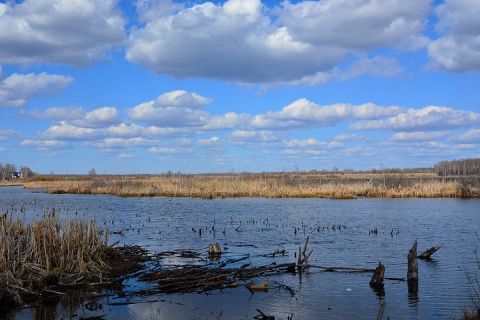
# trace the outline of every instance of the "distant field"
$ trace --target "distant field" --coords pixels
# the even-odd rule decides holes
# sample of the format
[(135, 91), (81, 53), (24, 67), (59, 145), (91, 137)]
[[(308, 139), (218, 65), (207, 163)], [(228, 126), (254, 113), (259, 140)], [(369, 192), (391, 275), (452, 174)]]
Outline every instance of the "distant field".
[(72, 176), (62, 176), (58, 175), (46, 176), (38, 176), (32, 179), (11, 181), (3, 181), (1, 185), (22, 185), (26, 188), (43, 188), (49, 193), (98, 194), (108, 194), (126, 197), (137, 197), (158, 196), (216, 198), (240, 197), (297, 198), (323, 198), (352, 199), (360, 197), (425, 197), (429, 198), (440, 197), (479, 197), (480, 177), (476, 176), (461, 176), (443, 177), (430, 173), (363, 173), (359, 174), (307, 173), (252, 173), (230, 174), (178, 174), (159, 175), (130, 175), (122, 176), (102, 175), (90, 176), (86, 175)]

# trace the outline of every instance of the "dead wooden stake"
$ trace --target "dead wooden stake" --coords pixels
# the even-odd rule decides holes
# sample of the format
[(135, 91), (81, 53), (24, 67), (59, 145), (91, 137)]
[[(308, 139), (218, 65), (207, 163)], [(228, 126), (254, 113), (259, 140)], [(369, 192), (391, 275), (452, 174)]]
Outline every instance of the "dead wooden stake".
[(407, 281), (418, 281), (418, 270), (417, 249), (417, 240), (415, 240), (413, 245), (411, 249), (409, 250), (408, 259)]
[(383, 284), (383, 282), (385, 271), (385, 267), (379, 260), (379, 263), (373, 275), (369, 284), (372, 287), (377, 287)]
[(422, 253), (423, 254), (418, 255), (418, 258), (423, 259), (429, 259), (432, 254), (433, 254), (440, 249), (440, 246), (436, 246), (429, 249)]
[(299, 272), (301, 271), (303, 263), (304, 264), (306, 264), (307, 261), (311, 254), (312, 254), (313, 250), (311, 250), (307, 255), (306, 253), (308, 245), (309, 240), (309, 236), (308, 235), (303, 249), (303, 253), (300, 245), (299, 247), (297, 264), (297, 268)]
[(301, 247), (299, 247), (298, 258), (297, 265), (298, 271), (301, 271), (301, 263), (302, 265), (301, 261), (302, 263), (301, 254)]
[(304, 246), (303, 253), (303, 255), (305, 255), (307, 248), (309, 240), (309, 236), (308, 235)]

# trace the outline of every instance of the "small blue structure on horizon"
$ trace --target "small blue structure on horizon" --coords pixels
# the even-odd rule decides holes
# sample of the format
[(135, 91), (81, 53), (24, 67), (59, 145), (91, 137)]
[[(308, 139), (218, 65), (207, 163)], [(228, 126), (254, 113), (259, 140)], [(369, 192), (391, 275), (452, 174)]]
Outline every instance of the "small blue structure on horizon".
[(20, 172), (15, 172), (17, 171), (11, 173), (11, 178), (14, 179), (21, 179), (22, 177), (22, 173)]

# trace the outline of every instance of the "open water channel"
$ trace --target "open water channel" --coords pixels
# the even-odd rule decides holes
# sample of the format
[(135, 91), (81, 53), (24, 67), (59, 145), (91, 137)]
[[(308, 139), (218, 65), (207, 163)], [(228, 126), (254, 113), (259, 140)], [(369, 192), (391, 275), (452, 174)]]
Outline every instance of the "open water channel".
[[(278, 319), (375, 319), (381, 304), (386, 302), (383, 319), (460, 319), (464, 309), (470, 306), (470, 287), (466, 273), (474, 275), (479, 272), (476, 255), (480, 240), (480, 199), (358, 199), (354, 200), (241, 198), (205, 200), (194, 198), (123, 198), (105, 195), (48, 195), (39, 190), (29, 190), (18, 187), (1, 187), (0, 192), (0, 213), (8, 209), (22, 219), (31, 221), (54, 209), (58, 217), (95, 219), (100, 227), (109, 227), (110, 232), (126, 229), (121, 235), (111, 234), (109, 243), (132, 244), (139, 245), (155, 253), (184, 250), (201, 253), (187, 262), (201, 264), (208, 260), (208, 244), (220, 243), (224, 252), (221, 258), (237, 258), (250, 256), (247, 261), (256, 266), (296, 261), (295, 253), (309, 235), (309, 247), (313, 252), (309, 259), (310, 264), (329, 267), (375, 268), (380, 260), (386, 266), (385, 278), (407, 278), (407, 255), (414, 241), (418, 240), (418, 253), (437, 245), (442, 247), (429, 261), (419, 260), (419, 275), (418, 292), (409, 292), (406, 280), (384, 280), (384, 296), (369, 288), (371, 273), (337, 272), (325, 272), (321, 269), (312, 268), (300, 274), (285, 274), (271, 278), (268, 292), (251, 292), (242, 286), (213, 291), (208, 294), (163, 294), (147, 297), (129, 297), (131, 304), (123, 304), (125, 298), (109, 296), (96, 301), (103, 307), (91, 312), (84, 304), (74, 308), (66, 304), (53, 306), (57, 319), (77, 319), (99, 316), (103, 319), (251, 319), (258, 314), (257, 309)], [(32, 319), (38, 310), (30, 306), (9, 314), (8, 319)], [(285, 256), (267, 257), (262, 255), (285, 249)], [(165, 258), (165, 263), (182, 263), (176, 255)], [(294, 290), (294, 295), (277, 284), (285, 284)], [(134, 287), (142, 285), (132, 280), (128, 285)], [(23, 212), (18, 209), (25, 204), (27, 209)], [(265, 279), (257, 279), (260, 284)]]

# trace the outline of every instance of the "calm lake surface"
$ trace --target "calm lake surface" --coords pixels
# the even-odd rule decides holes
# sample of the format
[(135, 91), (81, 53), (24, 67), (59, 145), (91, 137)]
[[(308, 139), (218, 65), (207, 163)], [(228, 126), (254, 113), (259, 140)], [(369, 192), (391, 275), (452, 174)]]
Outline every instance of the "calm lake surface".
[[(407, 282), (398, 280), (384, 280), (384, 295), (378, 294), (369, 287), (370, 273), (325, 272), (317, 268), (311, 268), (302, 274), (286, 274), (270, 278), (269, 291), (252, 293), (243, 287), (212, 291), (208, 294), (161, 295), (146, 297), (128, 297), (130, 305), (116, 305), (126, 298), (111, 296), (100, 299), (103, 308), (91, 311), (82, 304), (77, 308), (53, 306), (57, 319), (78, 319), (101, 315), (107, 319), (251, 319), (258, 314), (256, 309), (280, 319), (375, 319), (382, 302), (386, 303), (383, 319), (459, 319), (470, 301), (467, 273), (474, 274), (479, 271), (476, 258), (480, 229), (480, 199), (359, 199), (355, 200), (242, 198), (206, 200), (191, 198), (124, 198), (102, 195), (47, 195), (38, 190), (28, 190), (21, 187), (1, 187), (0, 192), (0, 213), (7, 209), (28, 222), (54, 210), (59, 217), (70, 219), (75, 217), (95, 219), (100, 227), (108, 227), (110, 232), (126, 229), (122, 235), (110, 234), (109, 243), (140, 245), (154, 253), (184, 250), (199, 252), (201, 256), (186, 260), (175, 255), (165, 257), (165, 263), (186, 263), (203, 265), (208, 259), (208, 244), (220, 243), (225, 252), (221, 259), (251, 256), (247, 261), (256, 266), (297, 261), (295, 254), (310, 236), (308, 248), (314, 250), (308, 261), (314, 265), (329, 267), (375, 268), (380, 260), (386, 266), (385, 278), (407, 278), (407, 255), (414, 241), (418, 240), (418, 253), (437, 245), (442, 247), (429, 261), (419, 260), (419, 275), (418, 292), (409, 292)], [(44, 311), (30, 307), (18, 311), (8, 317), (15, 319), (30, 319)], [(262, 255), (285, 249), (286, 255), (273, 258)], [(295, 295), (279, 287), (278, 282), (287, 285), (295, 291)], [(132, 280), (127, 284), (133, 288), (141, 285)], [(20, 209), (25, 202), (28, 209), (22, 213)], [(371, 232), (375, 227), (379, 231), (376, 235)], [(259, 277), (258, 284), (265, 280)]]

